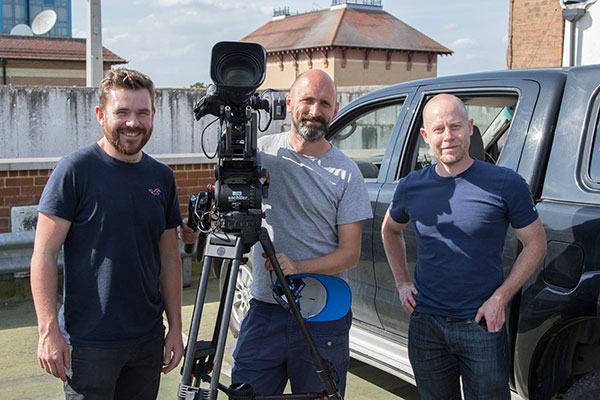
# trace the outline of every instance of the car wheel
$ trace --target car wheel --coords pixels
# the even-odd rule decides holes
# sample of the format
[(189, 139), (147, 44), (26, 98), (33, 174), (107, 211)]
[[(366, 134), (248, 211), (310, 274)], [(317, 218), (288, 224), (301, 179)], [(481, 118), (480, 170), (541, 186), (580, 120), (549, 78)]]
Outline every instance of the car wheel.
[[(229, 327), (234, 337), (237, 337), (239, 333), (241, 322), (248, 312), (250, 304), (250, 299), (252, 298), (250, 290), (252, 285), (252, 268), (251, 261), (249, 261), (245, 264), (240, 264), (234, 294)], [(220, 270), (219, 286), (221, 291), (226, 284), (226, 276), (230, 266), (231, 260), (225, 260)]]
[(593, 400), (600, 399), (600, 370), (597, 370), (585, 375), (573, 384), (564, 395), (563, 400)]

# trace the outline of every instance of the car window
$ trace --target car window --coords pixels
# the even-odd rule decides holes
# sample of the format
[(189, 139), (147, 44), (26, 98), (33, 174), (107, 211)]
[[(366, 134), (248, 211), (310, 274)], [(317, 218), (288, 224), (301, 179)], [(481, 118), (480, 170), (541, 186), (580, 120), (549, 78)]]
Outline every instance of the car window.
[[(472, 157), (491, 163), (496, 164), (501, 155), (506, 141), (518, 100), (518, 94), (500, 93), (496, 95), (488, 93), (477, 94), (471, 93), (463, 95), (455, 93), (465, 103), (469, 117), (474, 120), (470, 151)], [(411, 164), (411, 170), (422, 169), (435, 163), (435, 157), (423, 139), (419, 132), (422, 125), (422, 116), (419, 120), (411, 134), (416, 143), (416, 150), (413, 154), (413, 160)], [(428, 99), (435, 95), (431, 94), (422, 104), (421, 110)], [(422, 111), (417, 114), (421, 115)]]
[(357, 163), (365, 179), (376, 179), (378, 175), (385, 152), (394, 127), (400, 114), (404, 100), (400, 100), (399, 102), (365, 113), (354, 119), (337, 132), (331, 139), (332, 143), (343, 152)]
[(593, 144), (591, 148), (590, 163), (589, 175), (591, 179), (595, 182), (600, 182), (600, 118), (599, 118), (595, 128)]

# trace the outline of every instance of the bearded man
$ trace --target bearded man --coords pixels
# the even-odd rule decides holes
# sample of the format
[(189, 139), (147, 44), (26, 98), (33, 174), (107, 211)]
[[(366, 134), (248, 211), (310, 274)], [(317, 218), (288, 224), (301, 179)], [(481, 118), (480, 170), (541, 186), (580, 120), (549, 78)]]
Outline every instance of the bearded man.
[[(258, 141), (260, 165), (269, 171), (270, 181), (269, 197), (263, 200), (263, 209), (266, 214), (266, 226), (273, 241), (277, 259), (285, 275), (311, 273), (344, 276), (344, 271), (356, 265), (360, 257), (362, 221), (372, 217), (370, 204), (364, 180), (356, 164), (328, 141), (324, 134), (339, 108), (335, 85), (331, 78), (322, 70), (308, 70), (296, 79), (286, 97), (287, 108), (292, 118), (291, 132), (261, 137)], [(261, 245), (257, 244), (253, 251), (253, 275), (252, 296), (249, 312), (241, 324), (240, 334), (233, 353), (232, 383), (249, 383), (256, 393), (264, 395), (282, 394), (289, 379), (293, 393), (322, 392), (325, 388), (318, 377), (309, 351), (292, 315), (274, 301), (271, 288), (275, 279), (270, 262), (265, 262)], [(349, 331), (353, 316), (349, 313), (338, 320), (322, 322), (306, 322), (321, 357), (333, 363), (340, 378), (338, 388), (344, 394), (349, 358)]]
[[(103, 126), (104, 136), (98, 142), (71, 153), (60, 160), (54, 169), (41, 196), (31, 269), (31, 284), (39, 329), (38, 363), (49, 373), (63, 380), (66, 399), (156, 399), (161, 371), (166, 374), (177, 366), (183, 354), (181, 310), (181, 262), (177, 240), (177, 227), (182, 225), (173, 171), (141, 151), (152, 135), (154, 114), (154, 85), (148, 77), (132, 69), (109, 70), (99, 86), (99, 104), (95, 109), (98, 122)], [(63, 304), (58, 314), (56, 307), (57, 279), (57, 256), (64, 243), (64, 275)], [(184, 227), (184, 242), (194, 242), (195, 236)], [(169, 326), (166, 336), (162, 316), (165, 310)]]

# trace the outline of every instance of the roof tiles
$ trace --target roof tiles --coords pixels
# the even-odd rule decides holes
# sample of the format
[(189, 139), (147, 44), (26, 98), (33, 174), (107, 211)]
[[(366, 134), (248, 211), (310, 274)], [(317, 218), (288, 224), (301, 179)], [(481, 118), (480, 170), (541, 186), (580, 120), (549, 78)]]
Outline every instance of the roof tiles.
[[(51, 61), (86, 61), (86, 39), (26, 36), (0, 35), (0, 58), (9, 59), (19, 59)], [(120, 64), (128, 62), (103, 46), (103, 62), (113, 64)]]
[(324, 10), (289, 16), (278, 20), (273, 20), (262, 26), (242, 39), (242, 41), (261, 43), (269, 53), (282, 52), (314, 48), (337, 47), (368, 48), (372, 49), (429, 52), (440, 54), (453, 54), (451, 50), (440, 44), (401, 21), (385, 11), (354, 8), (341, 8)]

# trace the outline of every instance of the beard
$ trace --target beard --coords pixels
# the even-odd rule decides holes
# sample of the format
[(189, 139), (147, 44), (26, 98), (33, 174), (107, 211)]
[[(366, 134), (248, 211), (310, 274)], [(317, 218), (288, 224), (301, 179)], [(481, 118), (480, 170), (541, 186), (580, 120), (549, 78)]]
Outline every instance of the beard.
[[(144, 146), (146, 145), (150, 138), (152, 133), (152, 126), (148, 129), (142, 128), (133, 129), (125, 128), (120, 128), (108, 130), (106, 128), (104, 131), (105, 136), (109, 143), (120, 153), (126, 155), (132, 155), (136, 154), (141, 151)], [(132, 149), (125, 146), (121, 143), (120, 138), (120, 133), (131, 132), (142, 135), (142, 139), (138, 146)]]
[[(296, 130), (303, 138), (309, 142), (314, 142), (318, 140), (323, 137), (327, 129), (328, 124), (326, 120), (322, 117), (314, 117), (306, 114), (302, 114), (297, 120), (293, 120), (293, 124)], [(320, 125), (307, 123), (309, 121), (320, 122)]]

